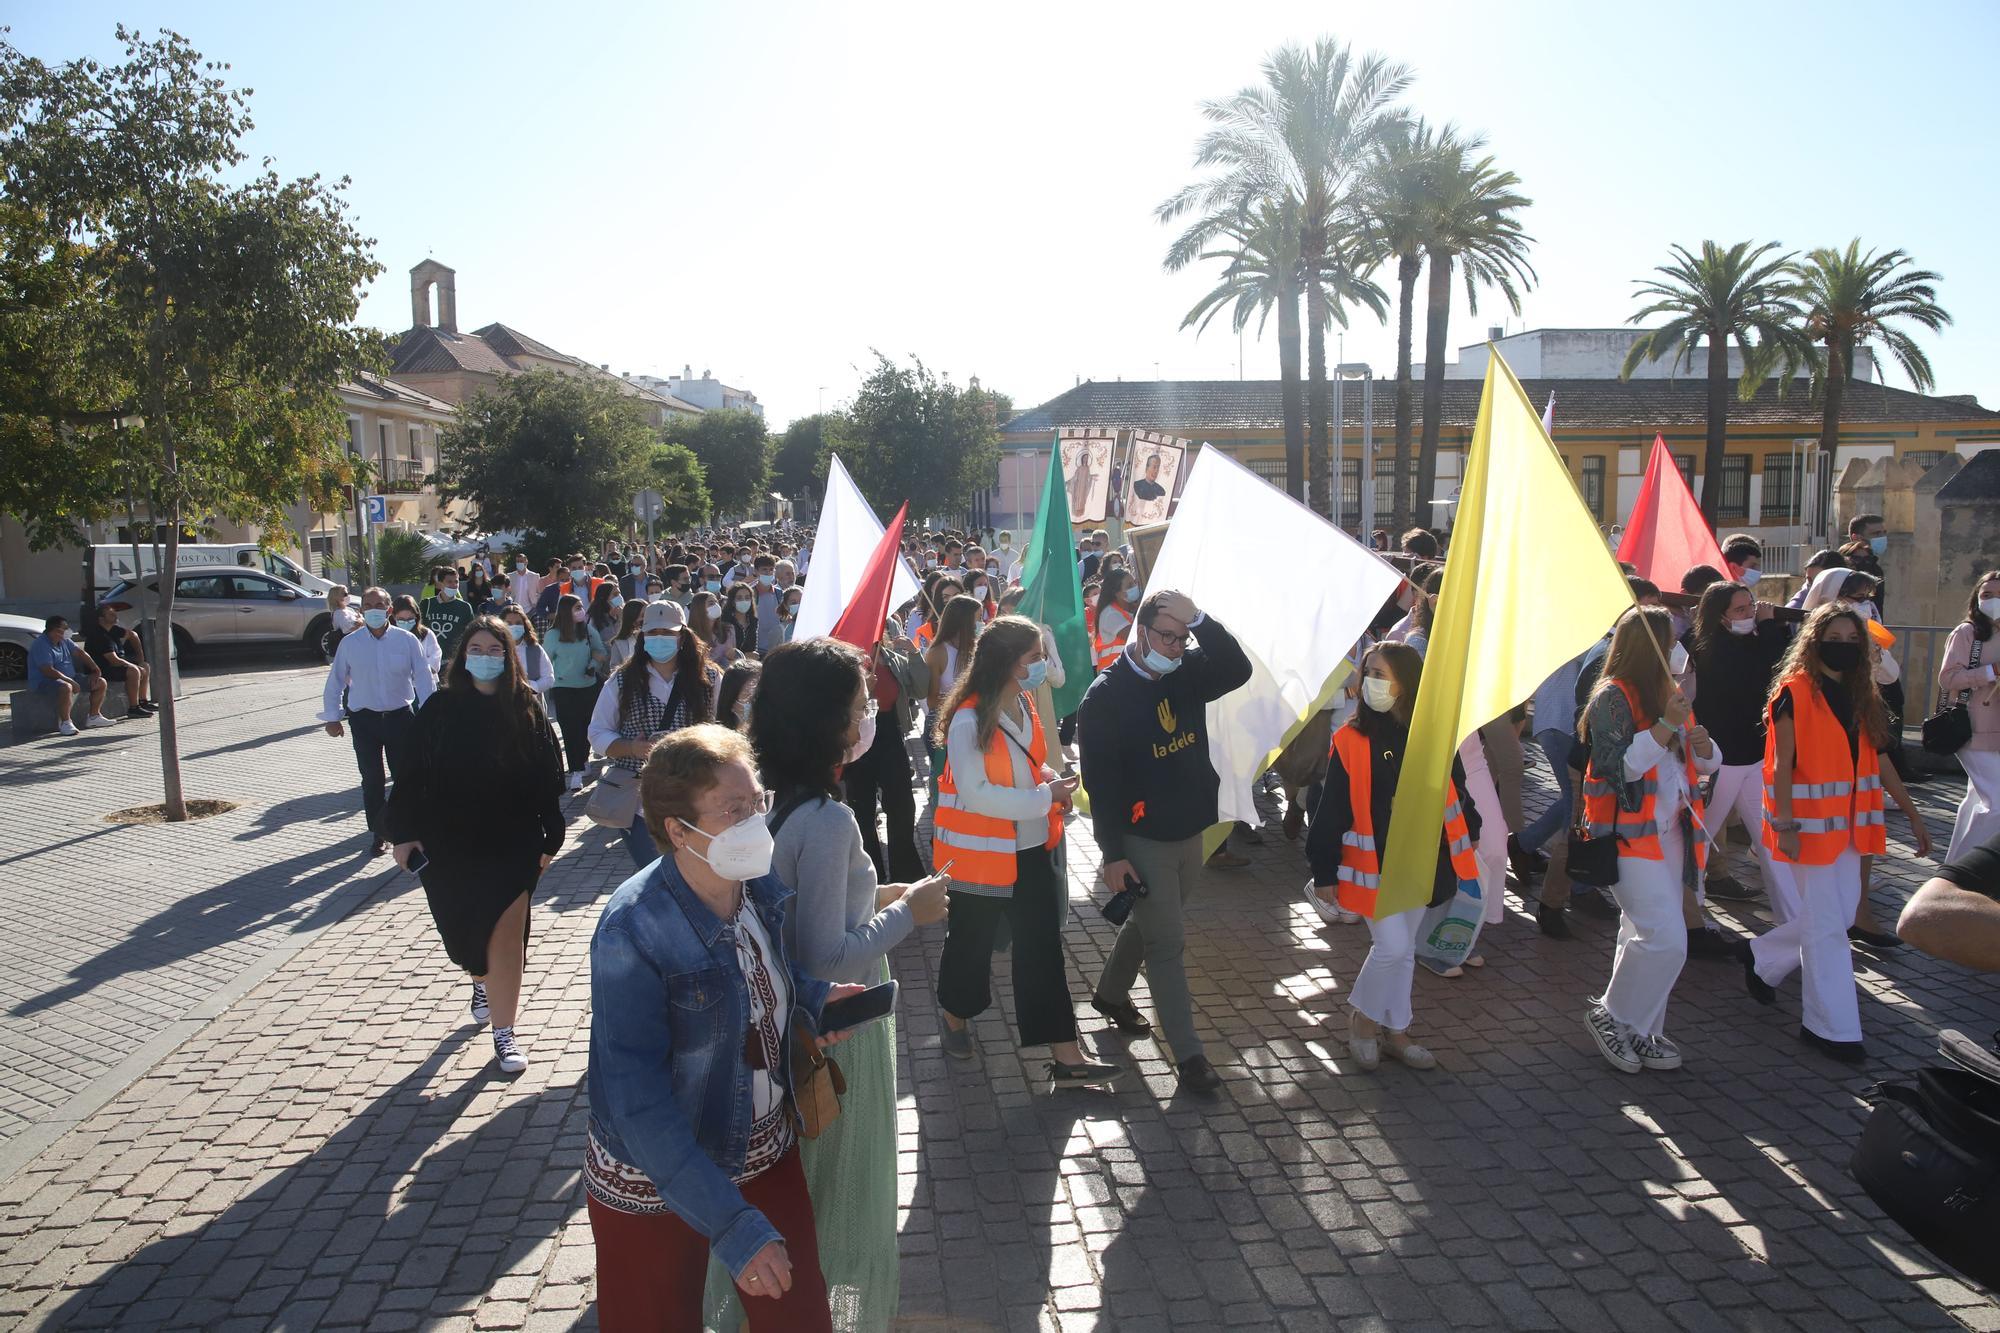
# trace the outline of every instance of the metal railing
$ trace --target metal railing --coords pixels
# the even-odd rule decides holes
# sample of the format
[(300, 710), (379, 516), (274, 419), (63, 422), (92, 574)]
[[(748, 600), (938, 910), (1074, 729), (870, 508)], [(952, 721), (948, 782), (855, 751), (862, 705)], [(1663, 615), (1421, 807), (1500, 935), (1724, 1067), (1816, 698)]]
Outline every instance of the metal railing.
[(380, 492), (404, 494), (422, 491), (427, 474), (421, 461), (413, 459), (390, 459), (382, 462), (377, 466), (378, 480), (377, 488)]
[(1920, 726), (1923, 718), (1935, 710), (1938, 700), (1937, 672), (1943, 660), (1949, 636), (1956, 627), (1888, 625), (1888, 629), (1898, 638), (1892, 651), (1901, 667), (1907, 715), (1904, 720), (1907, 728)]

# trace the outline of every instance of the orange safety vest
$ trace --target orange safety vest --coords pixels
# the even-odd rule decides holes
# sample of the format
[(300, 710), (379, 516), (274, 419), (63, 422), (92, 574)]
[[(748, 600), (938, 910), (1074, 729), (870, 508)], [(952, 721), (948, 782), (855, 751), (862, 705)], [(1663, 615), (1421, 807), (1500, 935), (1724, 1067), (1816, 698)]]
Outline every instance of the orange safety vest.
[(913, 644), (921, 652), (935, 638), (936, 630), (936, 618), (932, 617), (919, 626), (912, 637)]
[[(1665, 859), (1656, 814), (1659, 769), (1656, 765), (1639, 781), (1644, 796), (1638, 812), (1628, 812), (1619, 804), (1619, 793), (1624, 784), (1622, 773), (1609, 780), (1598, 773), (1593, 760), (1586, 769), (1583, 791), (1586, 827), (1591, 838), (1616, 835), (1618, 854), (1653, 861)], [(1684, 743), (1685, 799), (1692, 821), (1698, 825), (1703, 822), (1699, 775), (1695, 768), (1691, 748)], [(1615, 681), (1625, 696), (1637, 729), (1650, 727), (1654, 722), (1645, 718), (1630, 687), (1621, 681)], [(1697, 867), (1706, 867), (1706, 838), (1694, 837)]]
[[(1795, 752), (1792, 780), (1792, 816), (1799, 823), (1800, 854), (1795, 864), (1830, 865), (1849, 847), (1861, 854), (1886, 853), (1885, 805), (1877, 750), (1865, 735), (1860, 737), (1858, 760), (1845, 732), (1818, 688), (1798, 671), (1779, 683), (1792, 696)], [(1764, 845), (1776, 860), (1791, 862), (1778, 848), (1778, 836), (1770, 822), (1776, 818), (1775, 783), (1777, 757), (1776, 720), (1766, 708), (1767, 741), (1763, 772)]]
[[(1131, 616), (1125, 615), (1125, 627), (1113, 638), (1107, 638), (1101, 633), (1102, 621), (1101, 616), (1093, 630), (1093, 638), (1096, 656), (1096, 668), (1100, 671), (1110, 668), (1124, 650), (1133, 622)], [(1121, 616), (1126, 614), (1119, 608)]]
[[(1339, 759), (1349, 781), (1352, 824), (1343, 837), (1337, 880), (1337, 900), (1343, 909), (1373, 919), (1380, 885), (1381, 838), (1373, 826), (1372, 785), (1372, 744), (1360, 728), (1350, 723), (1335, 730), (1329, 753)], [(1444, 825), (1453, 872), (1462, 880), (1478, 880), (1478, 868), (1474, 847), (1455, 783), (1447, 779)]]
[[(934, 862), (954, 861), (950, 876), (956, 881), (1004, 888), (1015, 884), (1017, 839), (1015, 820), (972, 812), (961, 804), (952, 766), (948, 757), (939, 781), (938, 801), (933, 815)], [(997, 726), (983, 756), (987, 782), (997, 786), (1015, 786), (1011, 749), (1018, 745)], [(1045, 734), (1032, 700), (1023, 694), (1032, 733), (1026, 756), (1031, 766), (1030, 783), (1034, 786), (1048, 756)], [(1048, 837), (1043, 845), (1052, 850), (1062, 838), (1062, 809), (1052, 803), (1048, 816)], [(958, 712), (977, 709), (978, 696), (967, 695)]]

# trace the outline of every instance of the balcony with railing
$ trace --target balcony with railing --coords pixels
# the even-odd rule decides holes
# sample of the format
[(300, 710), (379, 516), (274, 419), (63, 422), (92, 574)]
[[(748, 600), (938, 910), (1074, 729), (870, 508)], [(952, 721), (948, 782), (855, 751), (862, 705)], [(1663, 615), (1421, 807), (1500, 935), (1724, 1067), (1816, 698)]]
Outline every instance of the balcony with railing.
[(378, 464), (378, 490), (385, 494), (412, 494), (423, 490), (427, 474), (425, 466), (419, 459), (390, 459)]

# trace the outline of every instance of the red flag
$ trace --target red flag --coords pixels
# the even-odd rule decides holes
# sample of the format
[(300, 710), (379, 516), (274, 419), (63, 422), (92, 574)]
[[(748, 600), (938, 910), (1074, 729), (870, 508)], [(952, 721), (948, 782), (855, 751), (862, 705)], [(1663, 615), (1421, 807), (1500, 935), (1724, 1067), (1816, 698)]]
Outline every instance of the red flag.
[(1695, 565), (1706, 564), (1726, 574), (1725, 564), (1714, 534), (1662, 439), (1657, 434), (1642, 486), (1615, 558), (1634, 566), (1639, 574), (1668, 592), (1678, 591), (1682, 576)]
[(879, 642), (890, 611), (891, 589), (900, 557), (900, 545), (907, 509), (906, 501), (883, 533), (868, 561), (853, 596), (830, 633), (831, 637), (848, 643), (872, 655)]

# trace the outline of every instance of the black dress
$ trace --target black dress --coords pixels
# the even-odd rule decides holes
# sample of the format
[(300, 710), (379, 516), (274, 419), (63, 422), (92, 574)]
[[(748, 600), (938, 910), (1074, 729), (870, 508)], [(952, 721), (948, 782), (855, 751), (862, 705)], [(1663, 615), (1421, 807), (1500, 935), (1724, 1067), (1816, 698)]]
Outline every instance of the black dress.
[(535, 741), (523, 752), (500, 710), (513, 706), (500, 696), (484, 696), (475, 690), (447, 688), (436, 691), (419, 712), (386, 813), (385, 826), (391, 842), (422, 841), (429, 862), (420, 874), (431, 912), (450, 959), (474, 977), (486, 975), (488, 943), (501, 914), (538, 882), (541, 855), (556, 853), (564, 839), (564, 767), (554, 731), (542, 709), (532, 709)]

